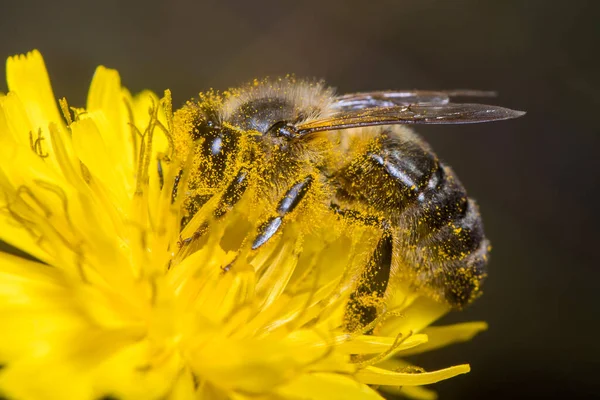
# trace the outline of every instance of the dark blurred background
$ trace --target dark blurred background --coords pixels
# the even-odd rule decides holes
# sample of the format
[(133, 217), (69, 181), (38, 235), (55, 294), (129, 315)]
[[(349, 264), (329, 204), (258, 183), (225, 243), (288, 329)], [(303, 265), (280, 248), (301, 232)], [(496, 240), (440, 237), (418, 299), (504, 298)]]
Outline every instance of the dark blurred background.
[(418, 127), (440, 156), (453, 166), (472, 196), (479, 201), (488, 234), (494, 246), (485, 295), (466, 311), (448, 316), (443, 322), (487, 320), (491, 328), (473, 341), (417, 358), (418, 363), (429, 369), (464, 362), (472, 363), (472, 373), (435, 385), (443, 399), (592, 398), (600, 396), (599, 282), (600, 278), (599, 158), (600, 68), (600, 1), (511, 0), (331, 1), (124, 1), (78, 2), (53, 1), (21, 2), (0, 0), (0, 58), (38, 48), (45, 57), (57, 97), (67, 96), (71, 105), (84, 105), (87, 86), (98, 63), (119, 69), (124, 84), (134, 91), (172, 89), (176, 105), (208, 88), (227, 88), (257, 77), (281, 75), (292, 72), (300, 76), (324, 78), (341, 92), (397, 88), (441, 89), (464, 88), (497, 90), (500, 94), (494, 103), (528, 112), (525, 118), (486, 125)]

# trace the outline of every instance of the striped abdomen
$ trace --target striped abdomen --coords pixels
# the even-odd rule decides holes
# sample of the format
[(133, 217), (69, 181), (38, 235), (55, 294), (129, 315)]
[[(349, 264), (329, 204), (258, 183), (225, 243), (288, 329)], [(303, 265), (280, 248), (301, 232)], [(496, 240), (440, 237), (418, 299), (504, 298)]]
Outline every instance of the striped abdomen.
[(464, 188), (450, 168), (438, 160), (425, 143), (407, 130), (385, 128), (370, 150), (358, 157), (336, 175), (340, 187), (339, 196), (346, 204), (356, 202), (381, 215), (386, 219), (392, 236), (400, 269), (418, 287), (426, 289), (433, 297), (446, 301), (454, 307), (463, 307), (479, 294), (479, 287), (484, 276), (489, 244), (484, 235), (482, 223), (476, 204), (468, 198)]

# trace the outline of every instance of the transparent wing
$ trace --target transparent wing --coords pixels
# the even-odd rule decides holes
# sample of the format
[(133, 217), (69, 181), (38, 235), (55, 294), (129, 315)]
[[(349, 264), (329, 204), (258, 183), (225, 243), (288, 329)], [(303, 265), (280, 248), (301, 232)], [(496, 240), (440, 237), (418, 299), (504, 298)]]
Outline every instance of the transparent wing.
[(428, 104), (436, 104), (440, 105), (450, 103), (450, 98), (457, 97), (495, 97), (496, 93), (492, 91), (466, 90), (437, 91), (414, 90), (412, 91), (379, 91), (348, 94), (337, 97), (332, 107), (337, 110), (342, 111), (347, 111), (378, 107), (391, 107), (399, 105)]
[(525, 112), (490, 105), (474, 104), (446, 103), (448, 104), (418, 104), (403, 106), (379, 107), (339, 112), (328, 118), (311, 121), (295, 126), (297, 133), (301, 135), (314, 132), (378, 125), (407, 124), (463, 124), (489, 122), (521, 117)]

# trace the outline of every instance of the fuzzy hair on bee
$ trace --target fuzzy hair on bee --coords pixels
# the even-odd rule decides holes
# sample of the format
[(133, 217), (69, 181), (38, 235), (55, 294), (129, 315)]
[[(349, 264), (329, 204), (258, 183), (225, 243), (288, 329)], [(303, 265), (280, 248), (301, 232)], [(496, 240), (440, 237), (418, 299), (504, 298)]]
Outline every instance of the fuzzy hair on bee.
[[(406, 126), (410, 124), (455, 124), (488, 122), (519, 117), (525, 113), (491, 105), (452, 102), (453, 97), (487, 97), (491, 93), (468, 90), (440, 92), (432, 91), (376, 91), (339, 96), (323, 83), (286, 77), (272, 80), (253, 81), (248, 85), (226, 91), (200, 94), (199, 100), (189, 101), (175, 113), (174, 148), (181, 158), (189, 160), (185, 187), (173, 187), (174, 191), (185, 191), (185, 215), (182, 221), (182, 252), (201, 245), (202, 238), (212, 221), (222, 218), (244, 200), (258, 216), (250, 225), (246, 239), (254, 253), (271, 244), (288, 229), (293, 229), (295, 216), (317, 209), (334, 217), (350, 228), (354, 225), (371, 226), (378, 236), (371, 249), (371, 255), (348, 306), (349, 313), (360, 315), (359, 324), (365, 326), (376, 317), (377, 309), (361, 300), (368, 295), (386, 296), (390, 282), (402, 279), (417, 291), (455, 308), (462, 308), (479, 296), (481, 285), (487, 273), (489, 243), (485, 236), (479, 211), (452, 169), (441, 161), (426, 142)], [(311, 234), (309, 224), (302, 228), (304, 234)], [(190, 232), (192, 218), (195, 229)]]
[[(236, 89), (230, 89), (226, 100), (223, 104), (220, 115), (221, 119), (227, 121), (251, 116), (251, 119), (258, 120), (254, 113), (261, 110), (261, 106), (271, 111), (278, 109), (276, 103), (266, 106), (262, 104), (273, 102), (280, 102), (281, 111), (288, 111), (285, 105), (292, 105), (291, 116), (288, 116), (288, 120), (301, 123), (321, 118), (330, 117), (333, 112), (332, 105), (335, 101), (335, 93), (333, 89), (325, 86), (324, 81), (311, 81), (297, 80), (293, 77), (281, 78), (282, 79), (260, 81), (256, 80), (244, 87)], [(260, 125), (258, 131), (264, 131), (271, 126)], [(239, 115), (244, 112), (248, 112), (248, 115)], [(264, 119), (259, 122), (266, 122)]]

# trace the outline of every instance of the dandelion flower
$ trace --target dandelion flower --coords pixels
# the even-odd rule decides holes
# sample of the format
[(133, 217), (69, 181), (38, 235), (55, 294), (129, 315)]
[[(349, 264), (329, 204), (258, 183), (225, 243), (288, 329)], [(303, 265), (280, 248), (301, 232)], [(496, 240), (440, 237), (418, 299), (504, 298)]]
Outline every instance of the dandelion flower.
[(213, 224), (194, 251), (180, 251), (184, 196), (174, 189), (187, 172), (185, 161), (174, 156), (173, 132), (178, 129), (168, 90), (162, 99), (147, 91), (133, 96), (122, 86), (117, 72), (100, 66), (93, 77), (85, 108), (70, 108), (66, 100), (55, 100), (42, 57), (37, 51), (10, 58), (7, 63), (8, 93), (0, 96), (0, 239), (31, 255), (35, 261), (0, 252), (0, 394), (8, 398), (29, 399), (380, 399), (382, 390), (422, 399), (435, 398), (434, 392), (420, 386), (468, 372), (468, 364), (429, 372), (411, 366), (403, 357), (469, 339), (486, 325), (480, 322), (441, 327), (428, 326), (447, 311), (447, 307), (400, 285), (379, 306), (386, 311), (368, 327), (351, 331), (343, 320), (353, 291), (356, 272), (366, 263), (375, 236), (367, 228), (343, 229), (334, 218), (322, 220), (327, 236), (316, 226), (312, 235), (297, 235), (292, 227), (252, 257), (244, 253), (243, 240), (249, 217), (248, 205), (241, 201), (225, 218)]

